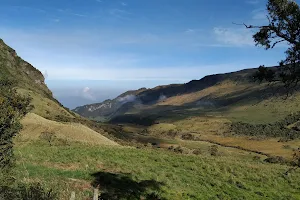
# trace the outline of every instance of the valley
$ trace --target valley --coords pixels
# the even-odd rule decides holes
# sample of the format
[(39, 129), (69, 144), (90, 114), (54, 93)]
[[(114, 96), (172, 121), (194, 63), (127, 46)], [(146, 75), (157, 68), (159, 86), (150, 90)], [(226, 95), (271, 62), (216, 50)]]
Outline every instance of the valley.
[[(34, 16), (16, 26), (30, 26), (40, 19), (46, 20), (39, 24), (43, 31), (33, 26), (28, 31), (37, 35), (26, 34), (16, 30), (6, 36), (12, 44), (21, 44), (18, 48), (26, 58), (30, 58), (39, 69), (22, 59), (15, 50), (0, 39), (0, 199), (15, 200), (91, 200), (201, 200), (258, 199), (295, 200), (300, 199), (300, 103), (299, 37), (300, 9), (295, 1), (269, 0), (267, 6), (269, 26), (257, 26), (238, 23), (247, 29), (220, 28), (224, 17), (216, 21), (210, 11), (201, 17), (215, 24), (206, 28), (186, 28), (195, 25), (194, 18), (203, 13), (179, 1), (175, 1), (150, 7), (156, 2), (142, 2), (146, 9), (135, 9), (131, 6), (141, 2), (90, 1), (83, 5), (80, 1), (69, 2), (59, 1), (48, 2), (40, 8), (35, 0), (28, 6), (6, 5), (0, 14), (13, 9), (17, 18), (23, 9)], [(239, 14), (236, 18), (240, 19), (245, 10), (250, 13), (251, 23), (261, 19), (261, 13), (254, 9), (261, 2), (257, 1), (236, 2), (232, 5), (216, 2), (222, 5), (216, 13), (233, 10)], [(138, 88), (137, 81), (150, 84), (157, 81), (157, 86), (147, 89), (144, 84), (140, 89), (126, 91), (113, 99), (97, 102), (98, 97), (104, 96), (95, 84), (110, 82), (110, 86), (101, 86), (106, 92), (121, 91), (122, 81), (128, 81), (133, 88)], [(273, 54), (264, 54), (260, 51), (254, 51), (253, 42), (247, 39), (251, 35), (256, 45), (271, 49), (281, 42), (287, 43), (286, 59), (275, 65), (273, 59), (280, 60), (281, 50)], [(80, 105), (72, 110), (60, 103), (59, 98), (66, 100), (69, 106), (77, 103), (71, 98), (79, 98), (81, 103), (98, 102), (87, 105)], [(50, 76), (60, 95), (49, 90), (46, 79)], [(205, 10), (215, 9), (215, 5), (208, 3), (198, 7)], [(261, 62), (272, 63), (269, 67), (250, 68)], [(191, 80), (184, 83), (169, 84), (172, 80)], [(249, 29), (260, 29), (254, 36)], [(184, 20), (189, 13), (194, 20)], [(184, 27), (178, 27), (174, 24), (184, 22)], [(153, 11), (158, 10), (164, 14), (159, 16)], [(2, 22), (8, 24), (9, 20), (4, 17)], [(159, 31), (158, 26), (163, 27), (165, 31)], [(180, 14), (182, 9), (186, 9), (185, 14)], [(85, 25), (77, 29), (78, 23)], [(151, 26), (156, 20), (157, 27)], [(147, 16), (140, 15), (148, 12)]]

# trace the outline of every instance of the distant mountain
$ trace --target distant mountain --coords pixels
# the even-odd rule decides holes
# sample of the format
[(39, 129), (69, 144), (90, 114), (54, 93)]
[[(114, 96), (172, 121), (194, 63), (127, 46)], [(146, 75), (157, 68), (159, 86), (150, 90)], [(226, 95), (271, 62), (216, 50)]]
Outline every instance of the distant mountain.
[(131, 106), (138, 105), (140, 100), (136, 97), (141, 93), (147, 90), (146, 88), (142, 88), (138, 90), (128, 91), (120, 95), (116, 98), (112, 100), (105, 100), (104, 102), (82, 106), (75, 108), (73, 111), (85, 117), (91, 118), (95, 118), (101, 121), (104, 121), (109, 119), (116, 115), (121, 114), (125, 112), (131, 108)]
[[(141, 113), (146, 110), (148, 114), (150, 110), (155, 110), (154, 108), (160, 108), (160, 110), (164, 110), (172, 106), (181, 106), (195, 108), (203, 107), (206, 108), (218, 108), (227, 106), (249, 98), (253, 98), (260, 99), (264, 92), (265, 85), (253, 81), (253, 75), (257, 69), (246, 69), (236, 72), (223, 74), (219, 74), (207, 76), (199, 80), (193, 80), (185, 84), (175, 84), (160, 86), (150, 89), (143, 88), (135, 91), (129, 91), (112, 100), (107, 100), (101, 103), (94, 104), (77, 107), (73, 111), (85, 117), (91, 118), (102, 121), (110, 120), (115, 121), (125, 114), (128, 116), (134, 114)], [(236, 93), (241, 93), (232, 98), (228, 98)], [(252, 96), (245, 94), (253, 92), (256, 93)], [(243, 89), (247, 89), (249, 91), (243, 91)]]

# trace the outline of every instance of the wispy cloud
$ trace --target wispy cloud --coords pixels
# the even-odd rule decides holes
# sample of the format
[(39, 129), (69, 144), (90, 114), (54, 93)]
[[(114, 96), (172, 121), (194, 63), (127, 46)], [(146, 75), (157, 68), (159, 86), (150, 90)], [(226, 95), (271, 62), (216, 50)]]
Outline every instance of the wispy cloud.
[(41, 13), (45, 13), (48, 12), (44, 9), (34, 7), (24, 6), (8, 6), (8, 8), (14, 9), (16, 11), (22, 10), (33, 11)]
[(56, 18), (57, 19), (53, 19), (50, 21), (58, 23), (60, 22), (60, 19)]
[(230, 28), (224, 28), (216, 27), (213, 29), (213, 33), (215, 36), (217, 41), (221, 43), (222, 44), (240, 47), (245, 46), (254, 46), (254, 43), (252, 37), (252, 32), (247, 29), (243, 28), (238, 28), (234, 29)]
[(184, 33), (188, 34), (192, 34), (196, 32), (194, 29), (188, 29), (184, 31), (186, 32)]
[(129, 12), (125, 10), (114, 8), (116, 9), (113, 9), (109, 10), (109, 13), (110, 15), (120, 19), (129, 19), (129, 17), (132, 13)]
[(92, 100), (92, 101), (96, 100), (96, 98), (93, 93), (91, 89), (88, 87), (86, 87), (82, 89), (81, 94), (82, 97), (88, 100)]
[(87, 15), (85, 14), (75, 12), (70, 9), (57, 9), (58, 12), (68, 15), (71, 15), (79, 17), (87, 17)]
[(249, 4), (255, 5), (259, 4), (259, 0), (247, 0), (246, 3)]

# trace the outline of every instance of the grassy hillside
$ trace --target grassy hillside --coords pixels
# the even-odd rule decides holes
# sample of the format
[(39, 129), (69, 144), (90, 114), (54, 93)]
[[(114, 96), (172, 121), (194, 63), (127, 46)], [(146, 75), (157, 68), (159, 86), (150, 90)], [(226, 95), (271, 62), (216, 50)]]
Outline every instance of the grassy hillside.
[[(120, 98), (131, 97), (131, 105), (125, 104), (119, 105), (118, 110), (122, 110), (122, 112), (116, 112), (114, 106), (110, 106), (104, 113), (101, 108), (106, 106), (106, 101), (101, 104), (88, 105), (74, 109), (77, 113), (87, 117), (104, 116), (108, 116), (108, 112), (111, 119), (119, 115), (135, 113), (140, 114), (154, 110), (153, 112), (178, 109), (183, 110), (185, 108), (204, 109), (224, 109), (230, 106), (237, 106), (240, 104), (252, 105), (270, 97), (273, 90), (269, 88), (264, 84), (259, 84), (253, 81), (252, 76), (256, 69), (249, 69), (237, 72), (207, 76), (199, 80), (194, 80), (185, 84), (176, 84), (156, 87), (152, 89), (139, 90), (135, 92), (132, 91), (125, 96), (123, 94), (112, 101), (118, 101)], [(122, 109), (122, 107), (126, 107), (128, 109)]]
[[(281, 156), (287, 158), (291, 158), (293, 151), (300, 146), (300, 133), (298, 128), (293, 128), (293, 124), (297, 124), (300, 118), (297, 114), (292, 121), (284, 120), (289, 114), (296, 113), (300, 111), (299, 103), (300, 93), (296, 92), (287, 98), (284, 90), (280, 84), (274, 84), (271, 86), (266, 83), (258, 83), (253, 81), (252, 76), (257, 69), (249, 69), (236, 72), (207, 76), (200, 80), (195, 80), (185, 84), (177, 84), (161, 86), (136, 93), (134, 100), (118, 108), (119, 113), (111, 113), (110, 123), (117, 124), (121, 127), (122, 137), (133, 142), (140, 141), (144, 142), (146, 137), (150, 143), (157, 144), (163, 147), (168, 147), (173, 144), (181, 145), (186, 147), (187, 143), (182, 143), (182, 139), (186, 141), (194, 142), (193, 147), (196, 147), (198, 141), (205, 141), (222, 145), (227, 146), (244, 149), (249, 151), (258, 152), (271, 156)], [(85, 112), (85, 116), (93, 115), (101, 115), (101, 110)]]
[[(174, 119), (174, 120), (186, 118), (193, 116), (206, 115), (210, 115), (223, 116), (232, 121), (239, 121), (256, 124), (259, 123), (271, 123), (282, 119), (292, 112), (300, 111), (299, 102), (299, 92), (285, 99), (286, 94), (283, 88), (278, 84), (270, 86), (266, 83), (262, 83), (254, 82), (252, 77), (256, 69), (249, 69), (231, 73), (207, 76), (200, 80), (196, 80), (183, 84), (161, 86), (151, 89), (146, 89), (128, 93), (127, 96), (132, 101), (120, 104), (116, 107), (111, 104), (106, 105), (106, 101), (102, 103), (75, 108), (75, 112), (84, 116), (96, 119), (103, 119), (110, 120), (115, 123), (132, 123), (132, 121), (139, 121), (136, 119), (143, 119), (148, 124), (159, 122), (163, 119)], [(122, 95), (111, 101), (117, 102), (126, 96)], [(106, 107), (105, 111), (101, 108)]]
[(49, 119), (55, 119), (56, 116), (61, 116), (70, 118), (74, 118), (74, 114), (70, 112), (65, 108), (52, 96), (52, 92), (48, 89), (45, 83), (45, 80), (41, 72), (35, 68), (30, 64), (19, 57), (15, 51), (4, 43), (3, 40), (0, 40), (0, 68), (1, 72), (0, 76), (4, 76), (12, 80), (16, 83), (18, 90), (21, 94), (28, 95), (33, 99), (32, 102), (35, 108), (33, 112), (39, 115)]
[(76, 123), (64, 123), (48, 120), (35, 114), (31, 113), (26, 116), (22, 121), (23, 129), (18, 137), (18, 141), (33, 141), (42, 139), (47, 140), (52, 140), (49, 142), (55, 142), (59, 141), (67, 144), (70, 142), (79, 142), (88, 144), (101, 145), (118, 145), (114, 142), (101, 135), (101, 133), (104, 134), (104, 132), (96, 132), (89, 128), (83, 125)]
[(69, 199), (72, 191), (76, 191), (77, 199), (91, 199), (93, 188), (99, 186), (103, 199), (170, 199), (174, 200), (215, 199), (300, 199), (300, 175), (299, 170), (293, 171), (285, 176), (285, 172), (290, 168), (288, 166), (261, 162), (264, 157), (229, 148), (220, 147), (218, 156), (211, 156), (209, 152), (209, 146), (203, 145), (203, 149), (200, 155), (184, 154), (178, 154), (161, 150), (149, 149), (139, 149), (123, 147), (104, 147), (76, 144), (69, 146), (50, 146), (41, 142), (23, 145), (19, 145), (17, 149), (19, 178), (28, 181), (38, 180), (48, 187), (52, 187), (60, 191), (61, 199)]
[[(109, 100), (101, 104), (79, 108), (88, 113), (106, 111), (101, 117), (112, 118), (111, 123), (97, 123), (80, 117), (64, 108), (52, 95), (45, 84), (41, 73), (16, 55), (15, 51), (0, 41), (0, 67), (3, 72), (0, 76), (7, 76), (15, 81), (19, 93), (31, 96), (35, 109), (22, 120), (23, 130), (15, 139), (16, 170), (14, 178), (23, 183), (39, 182), (46, 188), (51, 188), (58, 192), (61, 199), (69, 199), (72, 191), (76, 191), (76, 199), (91, 199), (93, 188), (99, 187), (102, 199), (158, 200), (169, 199), (175, 200), (198, 199), (300, 199), (300, 174), (298, 169), (289, 171), (291, 155), (300, 145), (300, 140), (277, 141), (281, 138), (261, 138), (249, 136), (234, 136), (230, 128), (236, 119), (256, 125), (261, 119), (270, 122), (280, 119), (292, 110), (297, 111), (297, 94), (290, 98), (288, 110), (277, 96), (260, 96), (272, 92), (265, 85), (253, 84), (247, 78), (251, 70), (242, 71), (237, 73), (211, 76), (182, 85), (161, 86), (148, 90), (144, 88), (137, 91), (130, 91), (121, 95), (114, 100)], [(286, 128), (295, 130), (299, 127), (295, 116)], [(282, 164), (269, 164), (271, 156), (280, 156), (284, 158), (275, 158)], [(132, 147), (119, 145), (105, 136), (116, 140), (123, 144), (130, 144)], [(272, 110), (271, 114), (265, 111)]]
[[(23, 95), (30, 96), (32, 99), (31, 104), (34, 106), (33, 113), (29, 114), (22, 122), (24, 126), (24, 129), (21, 136), (30, 140), (37, 139), (44, 132), (53, 133), (59, 139), (86, 142), (94, 144), (101, 144), (105, 143), (110, 144), (116, 144), (101, 135), (102, 134), (106, 134), (101, 128), (97, 128), (96, 132), (85, 126), (78, 124), (86, 121), (79, 116), (66, 108), (65, 108), (55, 99), (45, 83), (44, 75), (34, 67), (25, 61), (21, 59), (13, 49), (5, 44), (1, 39), (0, 41), (0, 69), (1, 71), (0, 76), (5, 77), (15, 82), (17, 91)], [(61, 123), (56, 121), (73, 122), (75, 123)]]

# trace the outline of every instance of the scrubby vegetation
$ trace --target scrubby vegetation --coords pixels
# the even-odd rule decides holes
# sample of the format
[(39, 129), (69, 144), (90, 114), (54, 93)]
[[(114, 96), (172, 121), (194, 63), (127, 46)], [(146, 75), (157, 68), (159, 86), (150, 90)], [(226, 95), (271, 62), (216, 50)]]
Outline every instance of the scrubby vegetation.
[(298, 128), (298, 123), (300, 119), (300, 114), (299, 112), (297, 113), (288, 115), (285, 119), (282, 120), (272, 124), (251, 124), (240, 122), (236, 122), (232, 123), (231, 128), (231, 130), (234, 134), (239, 135), (259, 136), (274, 137), (280, 137), (285, 138), (291, 140), (295, 139), (300, 138), (300, 132)]
[[(272, 97), (272, 92), (266, 83), (260, 84), (253, 82), (252, 75), (255, 69), (250, 69), (232, 73), (207, 76), (200, 80), (195, 80), (185, 84), (172, 85), (126, 92), (120, 98), (134, 94), (136, 101), (127, 103), (117, 103), (118, 99), (106, 101), (102, 104), (78, 108), (77, 112), (83, 115), (91, 113), (90, 108), (97, 110), (104, 116), (90, 115), (96, 119), (108, 119), (110, 123), (98, 123), (82, 118), (64, 107), (54, 98), (44, 82), (44, 77), (39, 71), (16, 55), (15, 51), (0, 41), (0, 63), (1, 75), (9, 76), (13, 80), (0, 79), (0, 199), (25, 199), (42, 200), (69, 199), (71, 192), (76, 192), (76, 199), (91, 199), (93, 188), (101, 190), (99, 198), (104, 200), (125, 199), (135, 200), (230, 199), (300, 199), (300, 160), (299, 141), (289, 141), (300, 138), (300, 113), (295, 113), (275, 123), (292, 110), (299, 111), (298, 94), (294, 96), (288, 109), (286, 103)], [(268, 48), (276, 45), (277, 41), (270, 41), (283, 33), (299, 31), (298, 23), (288, 24), (284, 18), (288, 16), (283, 7), (288, 7), (294, 20), (299, 21), (299, 8), (290, 0), (269, 0), (268, 11), (271, 16), (269, 26), (259, 27), (260, 31), (254, 36), (255, 42)], [(299, 63), (299, 38), (290, 38), (297, 41), (289, 42), (290, 47), (287, 52), (287, 58), (279, 68), (297, 73), (283, 73), (280, 81), (288, 85), (299, 79), (299, 66), (294, 64)], [(15, 158), (13, 154), (13, 139), (22, 128), (20, 120), (30, 111), (30, 99), (35, 108), (30, 116), (22, 121), (27, 127), (24, 138), (16, 138)], [(275, 75), (271, 71), (261, 67), (258, 79), (272, 82)], [(294, 67), (285, 69), (287, 63)], [(232, 133), (236, 135), (243, 137), (232, 137)], [(165, 101), (160, 101), (162, 95)], [(34, 133), (30, 132), (33, 126)]]
[(8, 168), (12, 166), (13, 150), (12, 151), (13, 143), (13, 137), (18, 134), (22, 127), (20, 120), (22, 118), (28, 113), (31, 108), (29, 105), (30, 103), (30, 98), (18, 95), (16, 91), (13, 87), (13, 82), (9, 80), (5, 77), (0, 77), (0, 169)]
[(0, 183), (0, 199), (11, 200), (58, 200), (58, 194), (52, 190), (47, 190), (39, 184), (38, 183), (28, 184), (19, 183), (12, 186), (2, 185)]
[(56, 194), (51, 191), (44, 190), (44, 188), (37, 184), (31, 184), (27, 185), (18, 181), (14, 177), (14, 165), (13, 142), (13, 138), (18, 134), (22, 127), (20, 121), (32, 108), (30, 105), (30, 98), (19, 95), (14, 88), (15, 84), (2, 75), (0, 78), (0, 170), (0, 199), (11, 200), (52, 200), (57, 199)]

